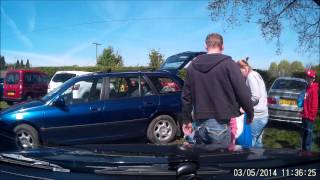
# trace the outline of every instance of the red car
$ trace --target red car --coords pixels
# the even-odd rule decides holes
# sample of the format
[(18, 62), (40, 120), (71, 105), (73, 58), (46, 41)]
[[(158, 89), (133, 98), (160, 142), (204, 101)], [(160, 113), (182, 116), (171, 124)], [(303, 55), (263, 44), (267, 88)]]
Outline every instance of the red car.
[(47, 93), (48, 85), (48, 75), (40, 71), (34, 70), (11, 70), (6, 73), (6, 75), (4, 83), (3, 98), (8, 104), (12, 104), (13, 102), (17, 102), (41, 97)]

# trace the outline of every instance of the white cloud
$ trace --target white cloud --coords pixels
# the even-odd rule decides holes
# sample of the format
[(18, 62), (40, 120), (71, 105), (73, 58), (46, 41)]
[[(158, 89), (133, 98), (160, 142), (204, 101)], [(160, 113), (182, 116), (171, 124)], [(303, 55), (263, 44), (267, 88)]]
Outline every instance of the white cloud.
[(1, 8), (1, 15), (13, 31), (16, 36), (16, 38), (20, 40), (26, 47), (31, 48), (33, 47), (33, 45), (31, 41), (26, 35), (21, 32), (14, 21), (7, 15), (2, 7)]

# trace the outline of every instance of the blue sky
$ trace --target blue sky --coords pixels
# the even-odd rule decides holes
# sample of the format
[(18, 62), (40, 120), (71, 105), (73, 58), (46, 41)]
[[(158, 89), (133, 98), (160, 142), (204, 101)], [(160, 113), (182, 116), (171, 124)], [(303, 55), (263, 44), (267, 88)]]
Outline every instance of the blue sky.
[(1, 0), (1, 54), (5, 56), (7, 62), (12, 63), (19, 59), (30, 59), (32, 66), (54, 66), (73, 65), (86, 66), (95, 64), (95, 46), (91, 43), (96, 42), (103, 44), (97, 49), (100, 54), (103, 48), (111, 46), (123, 57), (125, 66), (148, 65), (148, 54), (152, 48), (158, 50), (166, 57), (184, 51), (204, 51), (204, 39), (208, 33), (217, 32), (224, 36), (225, 54), (231, 55), (236, 60), (249, 56), (251, 65), (255, 68), (267, 69), (270, 63), (286, 59), (290, 61), (299, 60), (306, 64), (319, 64), (319, 53), (309, 54), (298, 54), (297, 49), (297, 35), (289, 29), (285, 29), (281, 38), (283, 46), (281, 55), (276, 55), (275, 42), (266, 42), (261, 36), (259, 26), (253, 23), (243, 25), (225, 32), (220, 22), (214, 22), (210, 20), (207, 0), (197, 1), (99, 1), (48, 1), (44, 0), (30, 1)]

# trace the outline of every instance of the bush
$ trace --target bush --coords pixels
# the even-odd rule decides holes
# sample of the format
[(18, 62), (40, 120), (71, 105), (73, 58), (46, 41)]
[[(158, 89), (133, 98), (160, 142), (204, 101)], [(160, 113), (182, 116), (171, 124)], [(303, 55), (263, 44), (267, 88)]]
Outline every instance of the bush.
[(97, 66), (86, 66), (82, 67), (76, 66), (63, 66), (59, 67), (40, 67), (34, 68), (46, 73), (51, 77), (58, 71), (72, 71), (72, 70), (76, 71), (80, 71), (99, 72), (109, 72), (109, 71), (113, 72), (117, 72), (136, 71), (150, 71), (151, 69), (152, 68), (142, 66), (132, 67), (115, 67)]

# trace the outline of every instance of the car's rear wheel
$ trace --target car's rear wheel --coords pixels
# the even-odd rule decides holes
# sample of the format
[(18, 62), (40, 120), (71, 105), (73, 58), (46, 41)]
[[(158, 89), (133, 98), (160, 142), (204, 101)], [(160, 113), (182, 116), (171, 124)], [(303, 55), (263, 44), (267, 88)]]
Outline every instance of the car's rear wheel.
[(176, 136), (177, 131), (177, 127), (175, 122), (173, 118), (167, 115), (160, 115), (153, 119), (151, 123), (149, 125), (147, 130), (147, 134), (148, 140), (155, 144), (166, 144), (172, 141), (173, 141)]
[(26, 124), (21, 124), (23, 125), (19, 125), (13, 129), (16, 134), (16, 142), (18, 146), (19, 147), (23, 149), (30, 149), (35, 148), (39, 146), (39, 139), (37, 130), (35, 129), (31, 126)]

